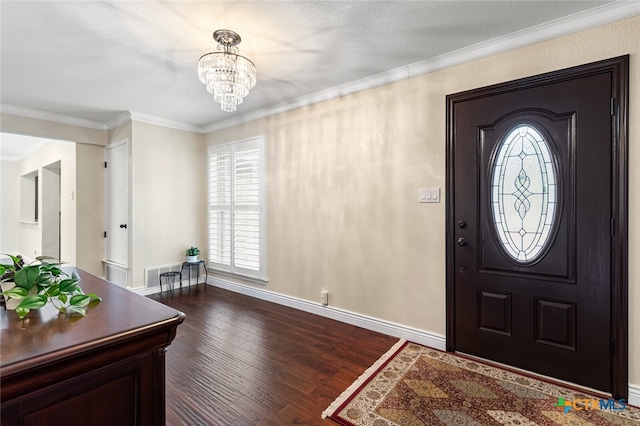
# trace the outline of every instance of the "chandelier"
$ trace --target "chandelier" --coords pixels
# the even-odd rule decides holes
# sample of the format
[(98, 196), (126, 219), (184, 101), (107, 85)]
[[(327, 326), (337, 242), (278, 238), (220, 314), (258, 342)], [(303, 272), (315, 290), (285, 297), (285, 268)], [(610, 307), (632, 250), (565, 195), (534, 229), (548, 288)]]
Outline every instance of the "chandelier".
[(222, 110), (229, 112), (235, 111), (237, 106), (242, 102), (244, 97), (248, 95), (250, 89), (254, 87), (256, 82), (256, 70), (254, 64), (246, 58), (238, 54), (237, 46), (241, 41), (240, 35), (230, 30), (223, 29), (213, 32), (213, 38), (218, 44), (218, 52), (211, 52), (204, 55), (198, 61), (198, 73), (200, 81), (205, 84), (207, 89), (213, 96), (215, 101), (220, 103)]

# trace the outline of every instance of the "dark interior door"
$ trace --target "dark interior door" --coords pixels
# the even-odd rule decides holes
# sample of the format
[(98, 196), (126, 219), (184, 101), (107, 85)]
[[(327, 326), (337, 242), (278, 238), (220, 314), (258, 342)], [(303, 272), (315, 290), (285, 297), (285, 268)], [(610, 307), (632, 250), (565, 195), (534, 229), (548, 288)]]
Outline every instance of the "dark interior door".
[(570, 78), (532, 80), (528, 84), (458, 97), (453, 103), (449, 98), (449, 191), (449, 269), (450, 329), (454, 334), (448, 337), (448, 348), (605, 391), (612, 391), (612, 280), (613, 220), (612, 201), (615, 197), (613, 148), (614, 82), (612, 72), (581, 72)]

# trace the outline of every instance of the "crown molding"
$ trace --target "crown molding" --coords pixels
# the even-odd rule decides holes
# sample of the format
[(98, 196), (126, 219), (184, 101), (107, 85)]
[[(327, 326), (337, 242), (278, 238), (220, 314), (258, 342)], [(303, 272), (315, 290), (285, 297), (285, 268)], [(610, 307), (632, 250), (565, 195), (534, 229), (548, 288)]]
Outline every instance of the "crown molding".
[(631, 1), (622, 0), (604, 5), (582, 12), (532, 27), (517, 32), (463, 48), (437, 57), (430, 60), (419, 62), (411, 65), (410, 74), (414, 76), (436, 71), (495, 55), (592, 28), (635, 16), (640, 14), (640, 4), (637, 0)]
[(0, 111), (3, 113), (29, 118), (37, 119), (76, 126), (100, 130), (108, 130), (106, 123), (90, 120), (54, 113), (8, 104), (0, 104)]
[(270, 107), (250, 112), (204, 126), (198, 126), (131, 111), (119, 112), (116, 117), (106, 123), (6, 104), (0, 104), (0, 111), (8, 114), (101, 130), (110, 130), (124, 123), (128, 120), (133, 120), (191, 132), (204, 134), (246, 123), (251, 121), (367, 90), (487, 57), (619, 20), (640, 15), (640, 0), (621, 0), (569, 16), (477, 44), (429, 59), (411, 64), (301, 97)]
[(129, 111), (131, 119), (137, 121), (161, 126), (189, 132), (204, 134), (205, 132), (202, 127), (181, 122), (170, 120), (149, 115), (133, 111)]
[(131, 120), (132, 119), (131, 114), (129, 111), (123, 111), (125, 112), (118, 113), (116, 117), (106, 123), (107, 129), (111, 130)]
[(158, 125), (164, 127), (196, 133), (203, 134), (204, 132), (202, 127), (197, 126), (186, 123), (170, 120), (142, 113), (134, 111), (126, 111), (121, 113), (115, 118), (106, 124), (109, 130), (119, 126), (129, 121), (135, 121)]
[(205, 133), (204, 129), (201, 127), (149, 115), (132, 111), (126, 111), (118, 113), (115, 118), (105, 123), (59, 114), (28, 108), (7, 104), (0, 104), (0, 112), (23, 117), (44, 120), (64, 124), (100, 130), (110, 130), (123, 124), (130, 120), (133, 120), (175, 129), (197, 133)]
[(366, 90), (459, 65), (544, 41), (635, 16), (640, 14), (640, 1), (621, 0), (519, 31), (448, 53), (391, 70), (285, 102), (274, 107), (258, 110), (207, 125), (203, 129), (205, 134), (302, 107), (360, 92)]

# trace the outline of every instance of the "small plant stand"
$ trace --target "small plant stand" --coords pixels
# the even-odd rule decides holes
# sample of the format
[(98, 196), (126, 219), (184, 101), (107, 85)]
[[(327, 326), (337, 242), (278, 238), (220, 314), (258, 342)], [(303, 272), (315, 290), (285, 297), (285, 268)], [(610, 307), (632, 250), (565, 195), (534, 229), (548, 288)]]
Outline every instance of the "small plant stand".
[(195, 269), (196, 288), (199, 283), (200, 269), (201, 266), (204, 270), (204, 287), (206, 292), (206, 288), (208, 273), (204, 260), (200, 260), (196, 262), (183, 262), (182, 264), (180, 274), (186, 267), (188, 270), (188, 285), (190, 290), (191, 285), (191, 281), (192, 269)]
[(177, 277), (181, 289), (182, 287), (182, 276), (181, 272), (175, 271), (165, 272), (160, 274), (159, 279), (160, 288), (160, 292), (162, 292), (163, 281), (169, 289), (173, 292), (175, 283)]

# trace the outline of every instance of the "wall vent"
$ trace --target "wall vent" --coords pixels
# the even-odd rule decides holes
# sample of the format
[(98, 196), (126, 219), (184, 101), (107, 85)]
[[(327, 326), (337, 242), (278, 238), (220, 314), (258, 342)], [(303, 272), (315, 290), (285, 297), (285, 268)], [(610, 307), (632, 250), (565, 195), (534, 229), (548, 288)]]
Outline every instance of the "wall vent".
[(127, 287), (128, 279), (128, 268), (121, 266), (116, 265), (112, 263), (105, 263), (105, 274), (106, 280), (119, 286), (125, 288)]
[(152, 266), (144, 268), (144, 280), (146, 288), (159, 287), (159, 278), (160, 274), (165, 272), (180, 271), (182, 265), (180, 262), (175, 264), (171, 264), (159, 266)]

